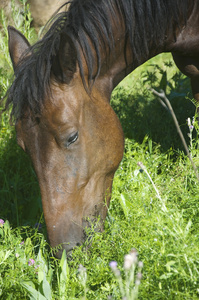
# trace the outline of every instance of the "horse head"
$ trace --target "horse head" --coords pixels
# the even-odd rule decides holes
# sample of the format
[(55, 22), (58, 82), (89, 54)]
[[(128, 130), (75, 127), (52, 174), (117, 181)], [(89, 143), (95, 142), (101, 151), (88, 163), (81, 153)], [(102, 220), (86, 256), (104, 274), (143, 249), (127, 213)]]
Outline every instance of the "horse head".
[[(76, 50), (70, 38), (65, 35), (60, 42), (59, 50), (53, 58), (50, 73), (50, 92), (44, 95), (43, 103), (40, 113), (35, 113), (25, 99), (22, 107), (23, 113), (16, 121), (17, 142), (22, 149), (29, 154), (39, 181), (44, 214), (49, 240), (52, 247), (62, 244), (62, 249), (69, 251), (85, 240), (85, 227), (99, 219), (97, 230), (102, 230), (110, 199), (113, 176), (123, 156), (123, 133), (118, 119), (108, 102), (109, 94), (94, 85), (90, 93), (85, 89), (76, 59), (77, 55)], [(16, 74), (24, 53), (28, 53), (24, 63), (28, 64), (33, 54), (28, 52), (30, 45), (24, 36), (15, 29), (9, 27), (9, 46), (10, 54)], [(55, 254), (60, 258), (61, 250)]]

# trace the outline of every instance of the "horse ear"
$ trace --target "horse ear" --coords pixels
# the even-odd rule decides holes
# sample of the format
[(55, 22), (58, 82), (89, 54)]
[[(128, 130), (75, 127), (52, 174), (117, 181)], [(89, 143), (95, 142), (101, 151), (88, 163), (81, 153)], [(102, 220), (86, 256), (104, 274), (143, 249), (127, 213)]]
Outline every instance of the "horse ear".
[(8, 37), (9, 35), (8, 43), (10, 56), (12, 61), (13, 67), (15, 69), (20, 59), (21, 56), (22, 58), (22, 55), (30, 46), (29, 42), (27, 40), (23, 35), (22, 33), (21, 33), (13, 27), (12, 26), (8, 26)]
[(76, 70), (77, 56), (77, 54), (75, 46), (71, 38), (65, 34), (61, 34), (59, 49), (59, 50), (56, 56), (54, 57), (52, 67), (52, 71), (55, 77), (55, 78), (64, 83), (69, 83), (73, 77), (74, 74)]

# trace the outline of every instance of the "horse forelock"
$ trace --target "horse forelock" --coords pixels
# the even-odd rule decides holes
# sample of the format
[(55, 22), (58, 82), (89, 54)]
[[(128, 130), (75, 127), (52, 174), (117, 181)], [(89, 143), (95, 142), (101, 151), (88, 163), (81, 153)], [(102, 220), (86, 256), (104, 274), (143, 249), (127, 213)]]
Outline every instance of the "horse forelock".
[[(133, 56), (138, 62), (145, 57), (146, 59), (149, 51), (149, 43), (153, 42), (154, 45), (159, 45), (165, 41), (165, 34), (169, 28), (174, 31), (175, 27), (184, 25), (186, 21), (189, 5), (193, 3), (193, 0), (138, 0), (100, 0), (96, 1), (92, 0), (75, 0), (65, 3), (70, 5), (69, 10), (60, 14), (55, 17), (54, 21), (42, 39), (30, 48), (29, 51), (19, 64), (15, 71), (15, 78), (7, 93), (6, 110), (12, 104), (12, 111), (11, 116), (15, 119), (22, 118), (27, 107), (35, 114), (40, 114), (41, 109), (44, 104), (45, 95), (51, 92), (50, 87), (50, 83), (53, 57), (58, 54), (61, 34), (65, 34), (71, 38), (77, 50), (77, 59), (79, 66), (82, 79), (85, 85), (84, 71), (80, 54), (80, 48), (83, 53), (88, 67), (88, 76), (87, 81), (90, 82), (99, 75), (101, 64), (101, 51), (104, 45), (110, 50), (114, 50), (115, 45), (114, 40), (114, 30), (110, 16), (113, 18), (122, 18), (126, 28), (126, 39), (129, 39), (131, 45)], [(93, 56), (93, 48), (96, 54), (95, 59)], [(93, 74), (96, 67), (97, 63), (97, 73)]]

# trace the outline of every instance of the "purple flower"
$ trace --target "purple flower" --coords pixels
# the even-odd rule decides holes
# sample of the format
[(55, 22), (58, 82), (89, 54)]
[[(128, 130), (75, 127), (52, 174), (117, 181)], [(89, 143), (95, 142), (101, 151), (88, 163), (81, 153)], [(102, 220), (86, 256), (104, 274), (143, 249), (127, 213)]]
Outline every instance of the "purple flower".
[(118, 268), (117, 267), (117, 262), (115, 261), (111, 261), (109, 264), (109, 265), (113, 272), (116, 277), (119, 277), (120, 276), (120, 272)]
[(0, 227), (4, 225), (4, 223), (5, 223), (3, 219), (0, 219)]
[(29, 259), (28, 265), (31, 266), (35, 264), (35, 263), (34, 259)]
[(117, 269), (117, 262), (115, 261), (111, 261), (109, 264), (109, 265), (113, 271), (114, 270)]
[(194, 127), (193, 125), (190, 125), (189, 128), (191, 131), (195, 128)]
[(19, 244), (22, 245), (24, 244), (24, 241), (23, 241)]
[(188, 118), (187, 121), (188, 126), (190, 131), (192, 132), (194, 128), (194, 117), (192, 123), (190, 118)]

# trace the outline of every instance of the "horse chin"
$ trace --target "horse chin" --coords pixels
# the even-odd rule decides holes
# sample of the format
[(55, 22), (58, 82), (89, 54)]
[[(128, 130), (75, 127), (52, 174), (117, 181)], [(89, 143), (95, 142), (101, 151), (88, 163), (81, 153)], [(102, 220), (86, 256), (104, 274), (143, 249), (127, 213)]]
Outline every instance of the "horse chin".
[[(53, 250), (53, 253), (56, 258), (61, 259), (64, 249), (66, 253), (68, 258), (72, 256), (72, 253), (74, 249), (80, 246), (85, 242), (86, 238), (86, 237), (85, 235), (85, 239), (81, 241), (77, 242), (66, 243), (60, 244), (57, 248), (56, 246)], [(90, 247), (90, 245), (87, 246)], [(89, 242), (88, 243), (89, 245)]]
[(72, 251), (76, 248), (82, 245), (86, 242), (86, 245), (83, 247), (90, 248), (92, 244), (92, 239), (93, 235), (97, 232), (102, 232), (104, 229), (104, 222), (98, 217), (99, 218), (94, 217), (90, 217), (88, 218), (83, 219), (82, 224), (82, 231), (80, 235), (75, 237), (74, 235), (70, 238), (70, 242), (64, 242), (60, 244), (59, 245), (59, 246), (54, 248), (53, 251), (55, 257), (60, 259), (64, 250), (66, 251), (67, 257), (69, 257), (72, 255)]
[(53, 252), (54, 256), (59, 259), (61, 259), (64, 249), (67, 255), (67, 257), (68, 257), (72, 256), (72, 252), (77, 245), (75, 246), (73, 246), (69, 244), (68, 245), (62, 244), (60, 249), (60, 246), (57, 251), (57, 249), (55, 250), (54, 248)]

